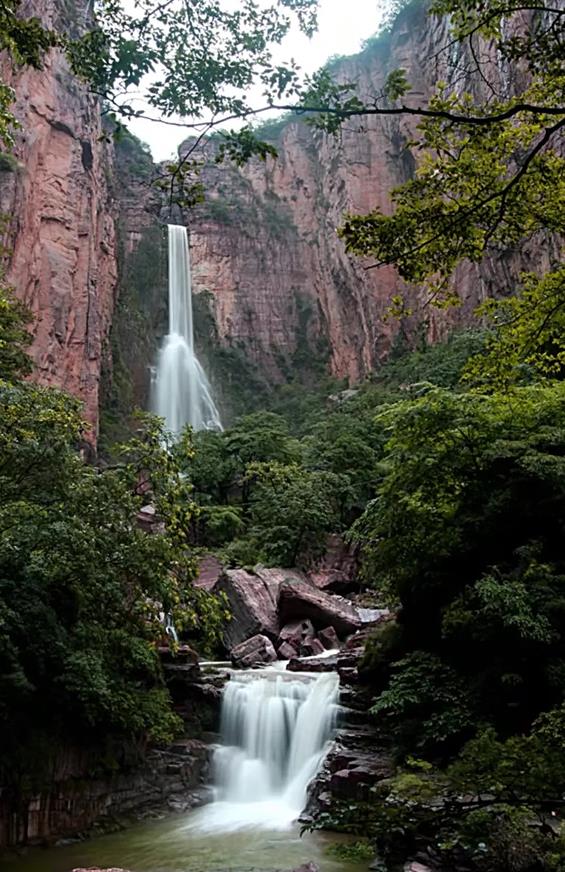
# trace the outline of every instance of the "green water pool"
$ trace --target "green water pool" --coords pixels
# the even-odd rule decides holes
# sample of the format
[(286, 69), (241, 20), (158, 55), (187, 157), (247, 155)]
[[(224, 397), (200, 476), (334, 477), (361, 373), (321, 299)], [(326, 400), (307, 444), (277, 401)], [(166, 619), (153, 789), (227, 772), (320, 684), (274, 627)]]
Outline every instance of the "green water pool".
[(13, 855), (0, 859), (0, 872), (68, 872), (78, 866), (122, 867), (133, 872), (233, 872), (272, 872), (276, 870), (289, 870), (308, 862), (315, 862), (322, 872), (366, 872), (368, 864), (341, 860), (332, 855), (331, 846), (342, 838), (334, 834), (314, 833), (301, 835), (298, 827), (277, 831), (251, 829), (228, 833), (198, 833), (191, 829), (191, 813), (161, 820), (141, 823), (121, 832), (58, 848), (30, 849), (20, 856)]

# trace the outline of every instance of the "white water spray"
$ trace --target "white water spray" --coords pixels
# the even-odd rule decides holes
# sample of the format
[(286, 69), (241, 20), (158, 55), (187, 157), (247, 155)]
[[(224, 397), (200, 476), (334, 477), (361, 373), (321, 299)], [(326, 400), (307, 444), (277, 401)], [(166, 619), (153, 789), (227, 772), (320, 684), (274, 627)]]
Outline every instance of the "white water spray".
[(165, 419), (167, 429), (177, 436), (187, 423), (195, 430), (212, 429), (222, 429), (219, 413), (212, 397), (211, 388), (205, 373), (194, 352), (191, 272), (187, 230), (184, 226), (168, 225), (169, 305), (169, 331), (160, 350), (155, 377), (152, 388), (152, 407), (155, 413)]
[(231, 831), (249, 827), (267, 829), (286, 829), (298, 818), (306, 803), (308, 785), (316, 773), (327, 751), (336, 719), (339, 679), (335, 673), (291, 675), (267, 669), (260, 671), (235, 673), (225, 688), (222, 706), (221, 745), (213, 755), (213, 772), (215, 801), (193, 814), (189, 827), (203, 831)]

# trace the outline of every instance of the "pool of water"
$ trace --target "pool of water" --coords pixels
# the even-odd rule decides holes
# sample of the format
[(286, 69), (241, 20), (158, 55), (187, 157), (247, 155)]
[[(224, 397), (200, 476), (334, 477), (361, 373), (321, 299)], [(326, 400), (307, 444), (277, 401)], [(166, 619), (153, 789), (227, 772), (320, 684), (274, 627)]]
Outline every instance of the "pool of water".
[(317, 833), (300, 835), (299, 826), (293, 826), (285, 830), (270, 831), (251, 828), (228, 833), (200, 833), (192, 826), (192, 813), (187, 813), (162, 820), (142, 823), (121, 832), (58, 848), (30, 849), (22, 856), (9, 856), (0, 859), (0, 872), (68, 872), (78, 866), (122, 867), (133, 872), (272, 872), (276, 870), (289, 870), (308, 862), (316, 862), (322, 872), (366, 872), (368, 864), (340, 860), (332, 855), (330, 848), (341, 838), (334, 834)]

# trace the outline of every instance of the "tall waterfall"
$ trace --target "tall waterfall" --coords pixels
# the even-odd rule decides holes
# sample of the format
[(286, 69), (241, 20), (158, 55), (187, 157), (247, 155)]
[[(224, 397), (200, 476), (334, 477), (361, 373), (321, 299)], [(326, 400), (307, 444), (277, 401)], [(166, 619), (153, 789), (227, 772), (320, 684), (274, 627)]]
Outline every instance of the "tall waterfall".
[(152, 407), (155, 413), (165, 419), (167, 429), (177, 435), (187, 423), (195, 430), (212, 429), (222, 429), (219, 413), (213, 399), (210, 385), (205, 373), (194, 352), (191, 272), (187, 230), (184, 226), (168, 225), (169, 307), (169, 331), (160, 350), (156, 372), (152, 388)]
[(213, 756), (214, 801), (193, 816), (190, 827), (204, 831), (227, 831), (250, 827), (272, 829), (286, 828), (298, 818), (306, 802), (308, 784), (316, 773), (325, 755), (335, 722), (337, 708), (339, 679), (335, 673), (296, 676), (267, 669), (260, 672), (243, 672), (234, 674), (224, 690), (221, 720), (221, 744)]

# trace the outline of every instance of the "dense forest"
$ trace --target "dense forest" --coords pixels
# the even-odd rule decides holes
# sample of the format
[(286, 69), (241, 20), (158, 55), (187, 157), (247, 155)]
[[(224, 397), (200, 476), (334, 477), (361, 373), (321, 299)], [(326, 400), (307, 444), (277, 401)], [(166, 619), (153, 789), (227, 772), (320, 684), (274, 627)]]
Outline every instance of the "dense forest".
[[(455, 45), (480, 37), (522, 70), (525, 84), (516, 95), (491, 95), (483, 102), (441, 88), (427, 108), (409, 102), (410, 85), (401, 69), (390, 75), (383, 93), (370, 105), (323, 69), (301, 91), (292, 69), (273, 66), (267, 45), (281, 40), (293, 14), (308, 32), (314, 27), (314, 3), (298, 0), (263, 10), (248, 0), (236, 16), (210, 0), (194, 4), (198, 20), (171, 17), (167, 4), (141, 3), (133, 18), (117, 4), (103, 4), (99, 24), (77, 39), (43, 28), (37, 19), (18, 17), (16, 3), (0, 4), (0, 45), (20, 65), (37, 66), (56, 45), (113, 110), (116, 137), (133, 109), (115, 95), (162, 63), (163, 80), (151, 85), (152, 105), (165, 115), (249, 116), (254, 108), (228, 94), (257, 77), (272, 91), (268, 101), (337, 136), (344, 120), (373, 113), (416, 114), (421, 168), (393, 196), (393, 214), (348, 215), (339, 231), (351, 255), (395, 266), (405, 281), (424, 284), (432, 306), (455, 306), (452, 274), (461, 260), (477, 261), (533, 240), (540, 250), (540, 270), (484, 302), (473, 327), (435, 345), (399, 349), (358, 384), (347, 384), (325, 373), (308, 385), (290, 377), (223, 431), (168, 433), (163, 421), (140, 411), (128, 441), (93, 455), (77, 399), (36, 383), (29, 357), (31, 315), (8, 287), (2, 288), (0, 307), (0, 782), (22, 801), (47, 783), (51, 758), (64, 743), (92, 744), (107, 762), (124, 742), (166, 744), (182, 729), (164, 683), (158, 648), (163, 636), (162, 613), (170, 614), (181, 637), (202, 655), (224, 656), (222, 629), (230, 614), (224, 599), (193, 586), (198, 556), (214, 553), (226, 567), (266, 566), (309, 569), (323, 556), (329, 534), (339, 534), (358, 551), (363, 595), (393, 612), (368, 638), (359, 673), (371, 696), (370, 718), (393, 753), (397, 774), (378, 783), (368, 801), (338, 804), (314, 824), (347, 832), (377, 850), (384, 871), (423, 851), (442, 868), (487, 872), (565, 871), (565, 420), (565, 295), (560, 236), (565, 228), (565, 178), (562, 154), (565, 12), (561, 5), (435, 0), (430, 12), (449, 18)], [(221, 160), (272, 159), (274, 148), (251, 123), (234, 133), (222, 132)], [(171, 164), (165, 185), (180, 204), (201, 196), (196, 156)], [(216, 65), (195, 49), (189, 25), (210, 33), (209, 47), (245, 45), (247, 50)], [(0, 130), (8, 154), (13, 127), (10, 89), (2, 86)], [(148, 536), (135, 519), (150, 502), (160, 527)], [(507, 28), (505, 22), (519, 14), (533, 15), (527, 27)], [(399, 317), (406, 303), (400, 296), (390, 317)], [(175, 40), (185, 47), (176, 55), (168, 50)]]

